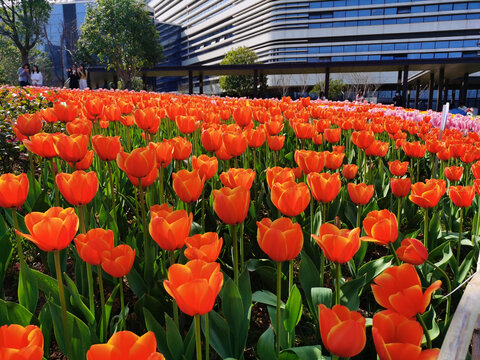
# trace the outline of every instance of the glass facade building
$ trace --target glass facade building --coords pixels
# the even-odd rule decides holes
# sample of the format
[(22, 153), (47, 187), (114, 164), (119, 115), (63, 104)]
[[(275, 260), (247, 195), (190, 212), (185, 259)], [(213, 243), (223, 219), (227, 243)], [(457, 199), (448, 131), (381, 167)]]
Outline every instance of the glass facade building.
[[(430, 59), (469, 58), (478, 56), (480, 35), (480, 1), (365, 0), (303, 1), (231, 0), (151, 0), (148, 5), (153, 9), (166, 51), (172, 52), (168, 59), (182, 65), (203, 64), (218, 64), (226, 52), (238, 46), (247, 46), (256, 52), (263, 63), (290, 62), (367, 61), (417, 59)], [(161, 33), (168, 25), (175, 28), (175, 41), (169, 43)]]

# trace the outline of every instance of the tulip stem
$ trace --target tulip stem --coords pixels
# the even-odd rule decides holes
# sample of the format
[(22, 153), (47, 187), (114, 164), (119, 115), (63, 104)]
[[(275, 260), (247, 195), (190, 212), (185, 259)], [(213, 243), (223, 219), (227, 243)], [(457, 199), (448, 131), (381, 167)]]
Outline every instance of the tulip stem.
[(401, 220), (401, 214), (403, 198), (399, 197), (398, 200), (397, 218), (398, 229), (400, 232)]
[(142, 229), (144, 241), (144, 255), (145, 259), (144, 270), (144, 277), (148, 285), (151, 286), (153, 282), (153, 270), (154, 272), (153, 266), (154, 258), (153, 260), (154, 253), (154, 249), (149, 245), (151, 244), (147, 235), (146, 215), (145, 204), (144, 190), (142, 186), (142, 180), (143, 179), (139, 178), (139, 188), (141, 207), (142, 225), (143, 229)]
[[(23, 251), (23, 247), (22, 245), (20, 236), (17, 234), (15, 234), (16, 240), (17, 250), (20, 261), (21, 264), (25, 263), (25, 260)], [(12, 216), (15, 229), (19, 230), (17, 214), (16, 208), (13, 207), (12, 210)]]
[(112, 172), (110, 161), (107, 161), (108, 173), (109, 173), (110, 187), (112, 200), (113, 220), (114, 224), (116, 224), (116, 201), (114, 193), (113, 177)]
[[(446, 281), (448, 294), (452, 293), (452, 286), (451, 281), (448, 276), (446, 272), (438, 266), (432, 262), (428, 260), (425, 261), (436, 270), (440, 272)], [(451, 295), (447, 296), (447, 300), (445, 316), (445, 325), (448, 326), (450, 316), (451, 300)]]
[(401, 265), (401, 263), (399, 259), (393, 244), (391, 241), (389, 244), (389, 247), (395, 260), (396, 265), (399, 266)]
[(294, 262), (293, 264), (293, 259), (289, 261), (289, 280), (288, 278), (289, 284), (289, 296), (290, 296), (293, 285), (293, 280), (294, 276), (293, 272), (293, 268)]
[(280, 348), (280, 337), (281, 315), (281, 282), (282, 268), (282, 264), (281, 262), (277, 262), (277, 285), (276, 318), (276, 351), (277, 359), (279, 358)]
[(105, 303), (105, 299), (103, 281), (102, 270), (101, 265), (97, 265), (97, 274), (99, 286), (100, 298), (101, 302), (102, 318), (104, 326), (103, 327), (101, 335), (100, 340), (102, 343), (105, 339), (106, 341), (107, 327), (106, 320)]
[[(178, 329), (179, 325), (179, 317), (178, 306), (176, 301), (174, 298), (173, 303), (173, 309), (174, 321)], [(175, 263), (174, 256), (174, 251), (169, 251), (169, 255), (170, 265), (171, 266)]]
[(240, 254), (240, 262), (239, 264), (240, 272), (243, 272), (244, 266), (244, 236), (243, 238), (244, 232), (244, 225), (243, 221), (240, 225), (240, 234), (239, 238)]
[(420, 181), (419, 180), (420, 166), (420, 160), (421, 159), (417, 158), (416, 169), (416, 182)]
[(357, 213), (356, 226), (356, 227), (360, 227), (361, 223), (361, 217), (362, 209), (362, 205), (358, 205)]
[(231, 226), (232, 231), (233, 245), (233, 257), (234, 277), (234, 282), (238, 287), (238, 276), (239, 278), (238, 271), (238, 245), (236, 229), (237, 228), (236, 224)]
[(202, 358), (201, 338), (201, 332), (200, 315), (196, 314), (194, 317), (195, 325), (196, 349), (197, 359), (197, 360), (201, 360)]
[(58, 206), (59, 206), (59, 191), (58, 186), (55, 179), (56, 179), (56, 176), (54, 166), (54, 161), (53, 157), (50, 161), (51, 171), (53, 179), (54, 188), (55, 198), (55, 205)]
[[(120, 299), (121, 307), (121, 315), (122, 319), (121, 326), (121, 330), (127, 329), (126, 328), (126, 319), (123, 319), (123, 317), (125, 313), (124, 291), (123, 284), (123, 277), (120, 277), (119, 280)], [(105, 324), (105, 328), (107, 328), (107, 324)]]
[(93, 277), (91, 264), (87, 263), (86, 264), (87, 274), (87, 278), (89, 294), (89, 303), (90, 311), (94, 316), (95, 314), (94, 293)]
[(30, 170), (32, 178), (32, 184), (35, 201), (37, 198), (37, 193), (35, 183), (34, 184), (35, 178), (35, 171), (33, 161), (33, 157), (34, 155), (31, 151), (29, 154), (29, 158)]
[(164, 184), (164, 174), (163, 176), (164, 169), (162, 164), (160, 164), (159, 178), (160, 194), (161, 203), (163, 204), (165, 201), (164, 188), (163, 190)]
[(68, 329), (68, 324), (66, 304), (62, 276), (60, 260), (60, 251), (54, 251), (54, 256), (56, 272), (58, 288), (59, 292), (59, 297), (61, 306), (64, 332), (63, 331), (66, 346), (67, 354), (67, 358), (70, 358), (72, 354), (72, 350), (70, 338), (70, 333)]
[(209, 314), (207, 313), (203, 316), (205, 316), (205, 359), (208, 360), (209, 360), (209, 347), (210, 349), (209, 342)]
[(425, 208), (424, 225), (424, 244), (426, 249), (428, 250), (428, 239), (429, 225), (429, 221), (428, 208)]
[(201, 219), (202, 233), (206, 232), (205, 231), (205, 189), (202, 190), (201, 199)]
[(428, 330), (424, 321), (420, 314), (417, 314), (416, 317), (418, 322), (419, 322), (423, 329), (424, 334), (426, 339), (427, 346), (430, 350), (432, 347), (431, 340)]
[(335, 293), (336, 297), (336, 305), (340, 305), (340, 280), (342, 275), (341, 271), (341, 267), (340, 263), (335, 263), (336, 267), (336, 281), (335, 285), (336, 289)]
[(459, 264), (460, 260), (461, 248), (461, 244), (463, 228), (464, 212), (464, 207), (460, 207), (460, 225), (458, 238), (457, 257), (456, 255), (457, 264)]

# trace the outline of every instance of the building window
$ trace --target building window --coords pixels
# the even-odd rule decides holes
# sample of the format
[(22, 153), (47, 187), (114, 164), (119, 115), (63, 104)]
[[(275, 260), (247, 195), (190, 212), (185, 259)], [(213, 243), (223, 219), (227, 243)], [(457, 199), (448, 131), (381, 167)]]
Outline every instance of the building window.
[(411, 13), (411, 7), (409, 6), (405, 6), (401, 7), (398, 7), (397, 10), (397, 14), (407, 14)]

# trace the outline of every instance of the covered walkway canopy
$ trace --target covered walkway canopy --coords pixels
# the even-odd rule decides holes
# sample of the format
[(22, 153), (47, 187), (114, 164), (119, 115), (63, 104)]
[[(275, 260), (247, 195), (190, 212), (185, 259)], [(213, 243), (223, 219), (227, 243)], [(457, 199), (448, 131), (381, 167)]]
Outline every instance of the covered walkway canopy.
[[(203, 76), (233, 75), (254, 75), (254, 86), (251, 93), (255, 98), (258, 94), (258, 80), (260, 75), (289, 74), (312, 74), (325, 73), (325, 93), (328, 98), (328, 86), (331, 73), (397, 72), (398, 72), (398, 87), (402, 89), (403, 102), (406, 103), (409, 83), (414, 83), (417, 89), (423, 84), (429, 84), (428, 108), (431, 108), (434, 87), (438, 89), (437, 110), (441, 109), (443, 92), (447, 93), (449, 87), (460, 87), (460, 101), (465, 102), (467, 88), (470, 74), (480, 71), (480, 57), (470, 58), (438, 59), (414, 59), (342, 62), (318, 62), (312, 63), (290, 62), (281, 62), (261, 64), (231, 65), (160, 65), (147, 69), (142, 69), (142, 77), (180, 76), (189, 78), (189, 93), (193, 94), (193, 78), (199, 78), (199, 92), (203, 94)], [(91, 81), (100, 78), (104, 78), (107, 72), (104, 68), (94, 67), (90, 69)], [(414, 71), (414, 76), (408, 76)]]

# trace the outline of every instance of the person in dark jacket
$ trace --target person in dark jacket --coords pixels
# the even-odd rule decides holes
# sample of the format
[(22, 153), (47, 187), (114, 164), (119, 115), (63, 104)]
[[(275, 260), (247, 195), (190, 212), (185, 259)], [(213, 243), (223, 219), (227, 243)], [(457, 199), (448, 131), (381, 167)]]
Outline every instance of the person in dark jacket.
[(69, 80), (69, 85), (70, 89), (74, 89), (79, 88), (79, 81), (80, 77), (78, 71), (77, 66), (75, 63), (72, 67), (72, 69), (66, 69)]
[(403, 100), (402, 96), (401, 96), (399, 91), (396, 91), (395, 95), (393, 99), (393, 105), (396, 107), (402, 107), (403, 105)]

